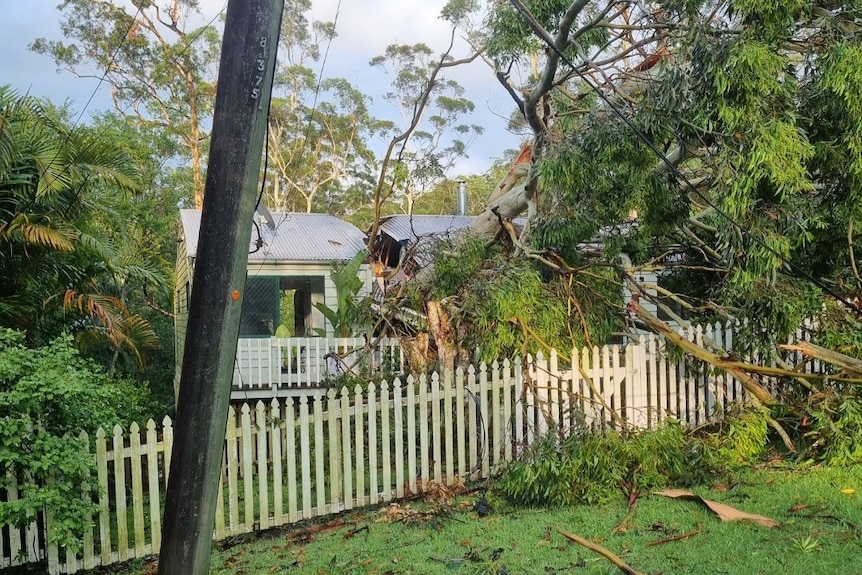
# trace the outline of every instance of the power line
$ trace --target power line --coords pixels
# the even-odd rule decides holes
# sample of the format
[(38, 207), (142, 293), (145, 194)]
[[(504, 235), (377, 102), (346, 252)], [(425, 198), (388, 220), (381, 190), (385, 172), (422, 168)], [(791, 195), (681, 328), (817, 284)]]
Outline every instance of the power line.
[(736, 221), (696, 188), (656, 144), (634, 124), (626, 115), (622, 113), (600, 89), (587, 79), (585, 75), (558, 49), (553, 39), (518, 0), (509, 0), (516, 11), (522, 16), (533, 31), (589, 88), (593, 90), (615, 115), (620, 118), (633, 133), (649, 147), (676, 177), (684, 183), (686, 187), (702, 200), (718, 214), (741, 232), (778, 259), (786, 266), (808, 281), (851, 309), (862, 318), (862, 310), (828, 286), (782, 255), (754, 233)]

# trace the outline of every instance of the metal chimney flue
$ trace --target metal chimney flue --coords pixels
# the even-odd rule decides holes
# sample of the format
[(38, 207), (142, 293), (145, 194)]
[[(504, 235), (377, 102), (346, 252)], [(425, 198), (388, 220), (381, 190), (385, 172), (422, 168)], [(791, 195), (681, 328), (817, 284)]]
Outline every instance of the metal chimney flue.
[(462, 216), (467, 215), (467, 197), (466, 182), (463, 180), (459, 180), (457, 183), (457, 207), (456, 211), (457, 215)]

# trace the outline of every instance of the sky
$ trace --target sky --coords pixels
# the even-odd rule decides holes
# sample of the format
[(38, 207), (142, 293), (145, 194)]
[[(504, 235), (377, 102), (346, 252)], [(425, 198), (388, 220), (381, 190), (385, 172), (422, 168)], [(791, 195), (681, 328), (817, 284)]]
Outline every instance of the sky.
[[(337, 21), (337, 36), (331, 44), (323, 73), (325, 77), (344, 77), (376, 100), (374, 114), (397, 121), (394, 109), (382, 101), (381, 94), (388, 88), (388, 80), (383, 74), (367, 66), (370, 59), (383, 53), (387, 45), (423, 42), (436, 52), (441, 52), (448, 46), (449, 30), (447, 23), (437, 18), (445, 0), (313, 0), (312, 20)], [(0, 84), (9, 84), (20, 92), (47, 98), (58, 104), (70, 99), (76, 115), (82, 113), (84, 123), (92, 112), (112, 107), (107, 86), (94, 79), (80, 79), (66, 72), (58, 72), (51, 58), (28, 51), (28, 46), (36, 37), (61, 40), (59, 0), (0, 0)], [(485, 131), (468, 150), (469, 157), (459, 162), (453, 174), (482, 174), (507, 149), (519, 148), (520, 138), (505, 131), (505, 119), (514, 107), (512, 101), (495, 79), (492, 70), (478, 60), (453, 72), (452, 77), (461, 83), (476, 107), (472, 116), (463, 120), (482, 126)], [(225, 0), (200, 0), (204, 19), (209, 20), (226, 6)]]

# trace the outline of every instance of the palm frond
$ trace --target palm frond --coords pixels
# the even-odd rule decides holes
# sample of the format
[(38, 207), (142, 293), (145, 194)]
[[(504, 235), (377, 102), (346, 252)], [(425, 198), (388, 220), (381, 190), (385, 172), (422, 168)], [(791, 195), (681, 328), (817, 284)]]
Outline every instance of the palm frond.
[(25, 214), (18, 214), (0, 230), (0, 239), (13, 240), (17, 239), (26, 245), (43, 247), (61, 251), (74, 251), (75, 230), (66, 226), (54, 227), (47, 223), (30, 221), (29, 217)]

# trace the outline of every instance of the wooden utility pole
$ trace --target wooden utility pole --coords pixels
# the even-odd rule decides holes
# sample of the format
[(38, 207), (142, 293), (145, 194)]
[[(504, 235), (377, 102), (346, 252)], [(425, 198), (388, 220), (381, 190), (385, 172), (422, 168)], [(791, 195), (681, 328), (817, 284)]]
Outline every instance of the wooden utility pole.
[(262, 154), (282, 10), (284, 0), (228, 0), (205, 191), (178, 400), (175, 437), (165, 507), (158, 575), (206, 575), (209, 567), (218, 486), (222, 462), (227, 417), (253, 217), (257, 197)]

